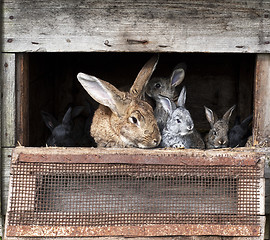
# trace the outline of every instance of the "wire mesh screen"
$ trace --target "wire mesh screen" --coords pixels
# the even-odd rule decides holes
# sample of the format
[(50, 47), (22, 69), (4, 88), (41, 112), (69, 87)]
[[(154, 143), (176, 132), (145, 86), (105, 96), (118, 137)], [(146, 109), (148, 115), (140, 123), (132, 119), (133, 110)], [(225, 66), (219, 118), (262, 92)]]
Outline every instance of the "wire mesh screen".
[(259, 225), (259, 169), (255, 166), (205, 166), (122, 164), (85, 164), (35, 163), (16, 163), (12, 168), (12, 186), (11, 191), (8, 224), (13, 225), (82, 226), (124, 226), (152, 224), (180, 224)]

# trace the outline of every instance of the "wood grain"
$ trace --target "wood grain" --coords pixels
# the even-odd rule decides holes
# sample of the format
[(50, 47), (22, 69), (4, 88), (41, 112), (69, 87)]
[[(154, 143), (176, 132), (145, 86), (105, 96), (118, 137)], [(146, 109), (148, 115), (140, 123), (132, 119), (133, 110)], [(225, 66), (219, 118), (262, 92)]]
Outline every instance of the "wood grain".
[(16, 54), (16, 88), (17, 92), (16, 99), (17, 102), (16, 107), (17, 107), (16, 111), (17, 115), (16, 114), (17, 119), (16, 124), (16, 139), (21, 145), (28, 146), (29, 142), (29, 72), (28, 55), (26, 54)]
[(3, 57), (2, 63), (3, 67), (2, 76), (2, 81), (3, 79), (2, 86), (3, 89), (2, 94), (3, 94), (2, 101), (2, 110), (1, 108), (2, 116), (2, 136), (1, 134), (2, 142), (2, 147), (14, 147), (15, 145), (15, 127), (16, 129), (15, 122), (16, 111), (15, 108), (16, 102), (15, 104), (16, 99), (15, 94), (15, 54), (3, 54), (2, 59)]
[[(180, 236), (166, 237), (162, 236), (164, 237), (143, 237), (145, 238), (139, 237), (134, 237), (130, 238), (122, 237), (94, 237), (88, 238), (90, 237), (84, 238), (80, 238), (74, 237), (70, 238), (70, 237), (65, 238), (60, 238), (58, 239), (65, 240), (80, 240), (84, 239), (99, 240), (125, 240), (129, 239), (136, 240), (264, 240), (263, 236), (259, 237), (230, 237), (210, 236)], [(27, 238), (13, 237), (5, 237), (5, 240), (24, 240)], [(31, 240), (40, 240), (40, 238), (36, 237), (31, 237)], [(49, 238), (42, 238), (49, 240), (54, 239), (56, 238), (52, 238), (48, 237)]]
[(4, 0), (3, 27), (4, 33), (3, 48), (4, 52), (30, 52), (34, 51), (43, 52), (76, 52), (80, 51), (87, 52), (102, 52), (111, 51), (130, 52), (134, 51), (145, 52), (217, 52), (266, 53), (270, 52), (270, 22), (269, 18), (270, 8), (270, 2), (266, 0), (235, 1), (231, 0), (219, 2), (212, 0), (181, 1), (175, 0), (166, 1), (158, 0), (148, 2), (141, 0), (135, 1), (120, 0), (116, 2), (112, 0), (102, 1), (95, 0), (71, 1), (52, 0), (44, 1), (17, 0), (11, 1)]
[(270, 103), (269, 99), (270, 87), (270, 55), (264, 54), (259, 54), (257, 57), (255, 77), (255, 85), (254, 108), (254, 116), (253, 137), (254, 145), (266, 146), (270, 146), (270, 142), (268, 139), (270, 135)]
[(1, 173), (2, 179), (2, 210), (3, 210), (2, 214), (4, 215), (6, 214), (8, 197), (9, 187), (10, 169), (11, 160), (11, 156), (13, 148), (2, 148), (2, 157), (1, 155), (2, 161), (1, 165), (2, 169)]

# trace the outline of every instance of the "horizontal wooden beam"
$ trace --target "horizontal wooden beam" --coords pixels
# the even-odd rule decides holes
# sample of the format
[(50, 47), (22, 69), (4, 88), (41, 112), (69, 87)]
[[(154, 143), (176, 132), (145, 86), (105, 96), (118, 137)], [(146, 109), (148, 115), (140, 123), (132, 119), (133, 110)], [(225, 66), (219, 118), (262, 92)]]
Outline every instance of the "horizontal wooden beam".
[(41, 148), (30, 148), (18, 147), (14, 149), (12, 161), (15, 162), (32, 162), (65, 163), (114, 163), (137, 164), (156, 164), (179, 165), (191, 165), (224, 166), (254, 166), (259, 162), (264, 154), (260, 152), (243, 150), (244, 151), (230, 149), (214, 150), (206, 150), (208, 151), (193, 149), (186, 150), (182, 149), (121, 149), (99, 148), (57, 148), (53, 147)]
[(88, 236), (86, 237), (95, 236), (125, 236), (129, 237), (140, 236), (153, 236), (176, 235), (184, 235), (188, 236), (205, 235), (236, 236), (260, 236), (260, 226), (252, 225), (249, 226), (245, 225), (229, 225), (191, 224), (173, 224), (169, 225), (156, 225), (134, 226), (125, 226), (95, 227), (75, 227), (67, 226), (69, 227), (45, 226), (8, 226), (6, 232), (7, 230), (7, 236), (12, 237), (12, 236), (29, 237), (66, 237), (64, 236), (72, 237), (81, 236), (79, 237)]
[(146, 1), (134, 1), (120, 0), (116, 2), (112, 0), (107, 1), (87, 0), (80, 1), (80, 5), (76, 0), (63, 3), (58, 0), (36, 1), (29, 4), (29, 0), (18, 0), (10, 1), (4, 0), (3, 27), (4, 34), (3, 39), (3, 52), (10, 52), (133, 52), (222, 52), (253, 53), (270, 53), (270, 2), (266, 0), (257, 1), (231, 0), (219, 2), (212, 0), (196, 0)]

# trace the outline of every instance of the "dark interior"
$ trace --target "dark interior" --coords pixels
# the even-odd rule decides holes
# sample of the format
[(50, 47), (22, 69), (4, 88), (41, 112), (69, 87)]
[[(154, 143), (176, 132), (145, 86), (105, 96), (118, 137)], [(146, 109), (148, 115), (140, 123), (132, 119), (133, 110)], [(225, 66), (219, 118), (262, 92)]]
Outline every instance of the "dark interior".
[[(31, 53), (29, 56), (29, 115), (29, 146), (45, 146), (46, 140), (50, 134), (49, 130), (45, 125), (40, 115), (41, 110), (49, 112), (58, 119), (62, 119), (69, 106), (81, 106), (90, 105), (93, 110), (98, 105), (88, 95), (78, 82), (76, 75), (80, 72), (86, 73), (107, 81), (118, 87), (124, 86), (132, 84), (141, 68), (152, 55), (152, 53)], [(233, 54), (161, 53), (159, 62), (153, 76), (158, 76), (169, 77), (173, 69), (178, 63), (183, 62), (187, 65), (185, 79), (178, 88), (179, 92), (184, 84), (187, 89), (187, 97), (186, 106), (193, 118), (196, 129), (203, 133), (208, 131), (210, 127), (206, 119), (204, 111), (204, 105), (212, 109), (220, 117), (232, 106), (236, 103), (237, 107), (231, 118), (232, 125), (237, 114), (241, 120), (252, 114), (253, 108), (253, 86), (254, 78), (255, 58), (255, 54)], [(81, 113), (87, 115), (87, 111)]]

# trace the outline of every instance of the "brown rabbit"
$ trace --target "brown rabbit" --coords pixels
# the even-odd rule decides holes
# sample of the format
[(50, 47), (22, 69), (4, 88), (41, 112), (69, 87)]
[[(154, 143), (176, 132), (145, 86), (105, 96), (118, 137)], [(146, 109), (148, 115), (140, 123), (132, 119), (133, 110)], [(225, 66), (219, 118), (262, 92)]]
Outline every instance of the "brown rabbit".
[(91, 97), (101, 104), (94, 114), (91, 130), (91, 135), (99, 147), (128, 147), (151, 148), (158, 146), (161, 140), (161, 136), (153, 112), (152, 107), (144, 100), (144, 95), (145, 87), (153, 72), (154, 71), (158, 61), (158, 55), (155, 55), (146, 63), (137, 76), (129, 92), (122, 92), (109, 83), (87, 74), (79, 73), (77, 77), (79, 81)]
[(219, 148), (223, 148), (228, 147), (229, 142), (228, 139), (229, 121), (232, 113), (235, 108), (235, 105), (229, 109), (223, 116), (222, 119), (218, 119), (217, 115), (210, 109), (206, 107), (205, 106), (205, 111), (206, 117), (208, 121), (210, 124), (211, 128), (209, 132), (205, 137), (205, 142), (207, 150), (208, 149)]

